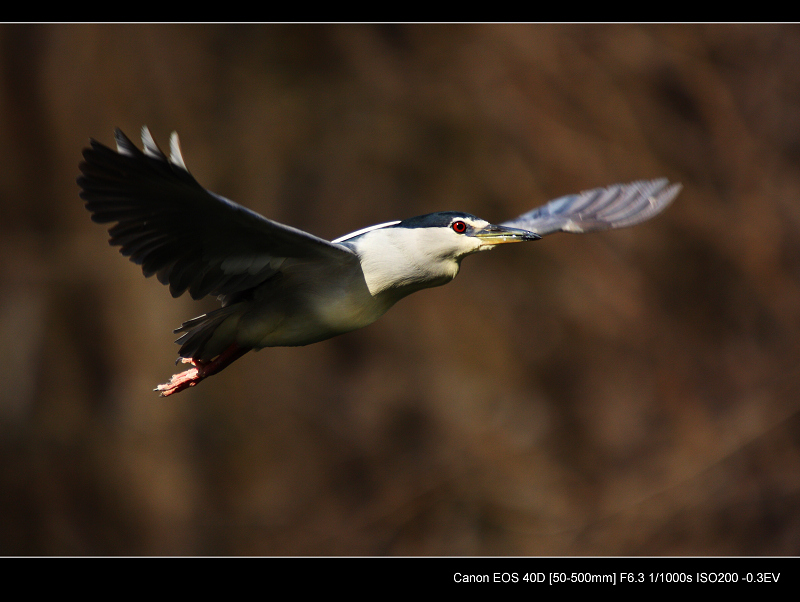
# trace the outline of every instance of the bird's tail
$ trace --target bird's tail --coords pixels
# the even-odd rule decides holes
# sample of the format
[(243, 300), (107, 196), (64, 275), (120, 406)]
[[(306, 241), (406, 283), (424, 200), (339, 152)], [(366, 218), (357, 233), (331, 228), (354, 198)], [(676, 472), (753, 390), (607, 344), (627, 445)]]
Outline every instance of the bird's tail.
[(236, 326), (240, 318), (238, 304), (233, 304), (196, 317), (181, 324), (173, 333), (183, 333), (175, 342), (181, 345), (179, 353), (179, 358), (209, 361), (224, 351), (234, 341)]
[(233, 304), (186, 321), (173, 332), (182, 334), (175, 342), (181, 344), (178, 361), (191, 364), (192, 368), (173, 376), (169, 382), (158, 386), (155, 390), (160, 392), (162, 396), (168, 396), (195, 385), (205, 378), (220, 371), (234, 361), (250, 351), (251, 347), (241, 346), (235, 341), (235, 334), (240, 315), (237, 305)]

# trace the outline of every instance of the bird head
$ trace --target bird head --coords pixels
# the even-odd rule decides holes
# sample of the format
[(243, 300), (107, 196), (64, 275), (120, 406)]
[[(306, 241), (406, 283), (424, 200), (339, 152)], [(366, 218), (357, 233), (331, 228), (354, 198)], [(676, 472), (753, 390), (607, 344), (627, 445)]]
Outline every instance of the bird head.
[(363, 230), (333, 241), (351, 247), (359, 256), (367, 283), (373, 295), (390, 288), (410, 292), (424, 288), (442, 285), (453, 279), (458, 272), (462, 258), (478, 251), (491, 249), (501, 244), (538, 240), (540, 236), (532, 232), (504, 226), (495, 225), (468, 213), (450, 211), (423, 215), (396, 222), (391, 222)]

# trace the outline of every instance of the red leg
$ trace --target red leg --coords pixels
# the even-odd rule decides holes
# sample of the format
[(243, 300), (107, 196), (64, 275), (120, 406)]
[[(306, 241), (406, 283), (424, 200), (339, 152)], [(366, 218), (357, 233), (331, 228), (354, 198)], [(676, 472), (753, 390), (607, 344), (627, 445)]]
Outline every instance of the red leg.
[(159, 391), (162, 397), (169, 396), (196, 385), (204, 379), (220, 371), (237, 359), (247, 353), (251, 349), (239, 347), (236, 343), (232, 343), (228, 348), (215, 358), (209, 361), (181, 358), (182, 362), (191, 364), (195, 367), (178, 374), (173, 375), (169, 382), (157, 386), (154, 390)]

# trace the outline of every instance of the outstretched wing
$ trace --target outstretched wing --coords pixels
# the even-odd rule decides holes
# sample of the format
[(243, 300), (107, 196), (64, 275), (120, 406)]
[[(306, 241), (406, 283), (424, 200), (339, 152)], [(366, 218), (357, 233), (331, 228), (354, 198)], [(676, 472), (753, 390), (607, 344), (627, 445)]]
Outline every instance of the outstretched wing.
[(186, 169), (175, 132), (170, 139), (171, 155), (169, 160), (155, 143), (148, 129), (144, 127), (141, 132), (145, 151), (140, 151), (119, 129), (115, 131), (117, 152), (93, 140), (90, 148), (84, 149), (80, 176), (77, 181), (93, 221), (100, 223), (117, 223), (109, 229), (111, 245), (121, 246), (120, 252), (141, 266), (146, 277), (156, 274), (160, 282), (169, 286), (171, 294), (176, 298), (187, 290), (195, 300), (210, 294), (228, 295), (254, 287), (278, 272), (287, 258), (339, 263), (358, 260), (350, 250), (294, 228), (277, 223), (203, 188)]
[(668, 179), (656, 179), (595, 189), (559, 198), (504, 223), (501, 225), (531, 231), (543, 236), (558, 231), (580, 233), (632, 226), (652, 218), (663, 210), (677, 195), (681, 189), (681, 184), (669, 184)]

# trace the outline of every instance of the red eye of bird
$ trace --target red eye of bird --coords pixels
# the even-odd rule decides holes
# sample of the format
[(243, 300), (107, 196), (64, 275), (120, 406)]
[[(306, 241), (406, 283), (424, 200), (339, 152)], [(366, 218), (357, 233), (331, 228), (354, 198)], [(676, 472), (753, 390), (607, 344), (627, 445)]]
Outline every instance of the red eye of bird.
[(460, 234), (465, 232), (467, 228), (466, 222), (462, 221), (454, 221), (451, 226), (452, 228), (455, 232)]

